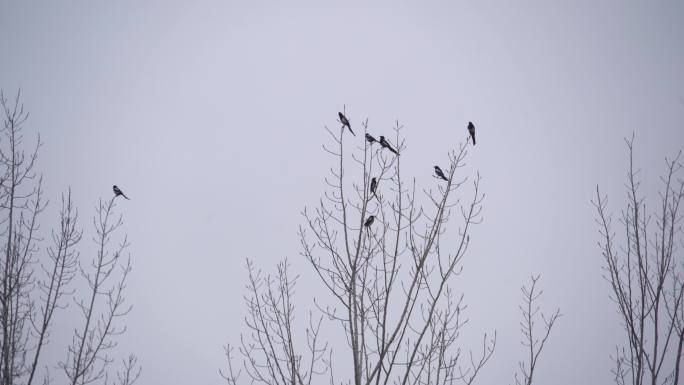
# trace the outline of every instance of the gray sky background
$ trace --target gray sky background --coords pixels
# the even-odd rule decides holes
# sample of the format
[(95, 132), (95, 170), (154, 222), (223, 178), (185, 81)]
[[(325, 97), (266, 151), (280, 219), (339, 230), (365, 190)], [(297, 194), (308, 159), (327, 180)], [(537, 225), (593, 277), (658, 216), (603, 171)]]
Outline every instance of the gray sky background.
[[(560, 306), (563, 314), (540, 361), (538, 384), (609, 384), (612, 352), (623, 336), (603, 277), (592, 199), (598, 182), (617, 212), (624, 197), (623, 184), (627, 161), (623, 137), (636, 133), (636, 159), (643, 171), (645, 193), (655, 193), (665, 157), (684, 147), (684, 3), (615, 1), (531, 2), (374, 2), (235, 2), (0, 2), (0, 87), (9, 95), (21, 87), (25, 105), (31, 114), (28, 129), (40, 131), (44, 144), (39, 159), (51, 203), (43, 231), (55, 220), (59, 194), (71, 185), (87, 231), (98, 197), (110, 197), (112, 184), (118, 184), (133, 200), (120, 202), (135, 264), (127, 295), (134, 307), (119, 352), (136, 351), (144, 366), (142, 384), (220, 384), (217, 368), (223, 365), (222, 344), (239, 341), (244, 313), (245, 256), (267, 270), (286, 256), (303, 277), (298, 293), (303, 312), (315, 287), (310, 268), (301, 261), (297, 231), (303, 206), (315, 203), (325, 187), (323, 178), (331, 162), (320, 146), (328, 138), (323, 126), (335, 126), (336, 113), (345, 104), (353, 125), (368, 117), (372, 133), (387, 133), (396, 118), (405, 125), (408, 148), (402, 156), (406, 173), (415, 175), (419, 185), (433, 186), (432, 164), (446, 162), (446, 151), (465, 138), (467, 120), (478, 125), (478, 141), (464, 173), (481, 172), (485, 195), (484, 222), (471, 232), (472, 247), (456, 286), (465, 293), (470, 323), (464, 331), (464, 342), (477, 341), (483, 331), (499, 330), (498, 348), (479, 383), (508, 384), (524, 351), (519, 342), (519, 288), (532, 273), (542, 273), (543, 307)], [(50, 355), (52, 361), (63, 355), (68, 334), (55, 332)], [(59, 325), (70, 322), (66, 312)]]

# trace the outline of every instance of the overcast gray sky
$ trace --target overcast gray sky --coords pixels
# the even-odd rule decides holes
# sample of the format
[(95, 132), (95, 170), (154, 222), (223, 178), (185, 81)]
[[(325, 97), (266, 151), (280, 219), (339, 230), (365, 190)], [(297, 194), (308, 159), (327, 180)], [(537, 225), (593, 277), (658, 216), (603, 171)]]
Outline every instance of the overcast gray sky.
[[(435, 157), (464, 139), (467, 120), (478, 126), (478, 144), (469, 157), (467, 173), (480, 172), (485, 195), (484, 222), (471, 232), (472, 247), (457, 285), (469, 303), (466, 337), (475, 340), (483, 331), (499, 330), (497, 352), (482, 376), (482, 384), (509, 384), (523, 351), (519, 343), (519, 288), (532, 273), (542, 273), (543, 307), (561, 306), (563, 315), (540, 362), (538, 383), (563, 385), (610, 383), (610, 355), (622, 336), (607, 284), (601, 279), (601, 257), (591, 201), (597, 182), (609, 194), (615, 211), (624, 196), (622, 186), (627, 163), (623, 137), (636, 133), (636, 154), (648, 192), (655, 192), (664, 157), (684, 147), (684, 3), (679, 1), (455, 2), (321, 2), (315, 1), (251, 2), (16, 2), (0, 1), (0, 88), (10, 95), (20, 88), (30, 114), (29, 129), (39, 131), (45, 144), (39, 157), (47, 194), (53, 202), (45, 217), (55, 216), (59, 194), (71, 185), (86, 227), (99, 197), (110, 197), (112, 184), (118, 184), (133, 200), (121, 202), (135, 266), (127, 297), (135, 305), (120, 352), (136, 351), (144, 367), (143, 384), (220, 384), (217, 368), (223, 365), (222, 344), (238, 340), (243, 318), (244, 257), (252, 257), (260, 267), (271, 269), (280, 258), (289, 257), (304, 279), (298, 293), (303, 304), (309, 304), (306, 276), (312, 272), (301, 260), (296, 232), (303, 206), (317, 202), (330, 161), (320, 146), (326, 140), (325, 125), (335, 125), (336, 113), (345, 104), (353, 125), (368, 117), (372, 132), (387, 132), (396, 118), (406, 126), (405, 173), (416, 175), (418, 184), (429, 185)], [(65, 350), (66, 333), (55, 333), (51, 357), (55, 361)]]

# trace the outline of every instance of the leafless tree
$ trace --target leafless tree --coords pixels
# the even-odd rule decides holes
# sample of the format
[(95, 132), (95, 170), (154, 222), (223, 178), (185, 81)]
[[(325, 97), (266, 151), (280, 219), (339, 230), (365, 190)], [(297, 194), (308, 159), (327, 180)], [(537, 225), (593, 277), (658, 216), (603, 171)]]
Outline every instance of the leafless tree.
[[(16, 380), (26, 375), (29, 370), (31, 324), (35, 303), (32, 293), (37, 281), (33, 269), (38, 238), (38, 217), (45, 207), (42, 197), (42, 179), (36, 175), (34, 168), (40, 143), (39, 138), (32, 151), (25, 152), (22, 145), (24, 140), (23, 129), (28, 116), (19, 100), (19, 94), (12, 104), (0, 90), (0, 105), (3, 109), (2, 146), (0, 153), (0, 165), (3, 169), (0, 181), (0, 209), (2, 209), (2, 228), (4, 259), (0, 272), (2, 279), (2, 291), (0, 295), (0, 322), (2, 330), (2, 342), (0, 379), (3, 385), (14, 384)], [(36, 350), (41, 350), (39, 345)]]
[(62, 198), (62, 207), (60, 213), (60, 230), (52, 233), (53, 246), (49, 247), (47, 252), (50, 263), (41, 265), (44, 278), (38, 281), (38, 287), (40, 291), (42, 301), (37, 319), (36, 327), (34, 331), (37, 336), (37, 345), (33, 355), (33, 359), (27, 384), (31, 384), (35, 376), (40, 356), (41, 348), (46, 344), (49, 337), (51, 322), (56, 310), (66, 307), (63, 298), (72, 293), (66, 291), (67, 286), (71, 281), (75, 274), (78, 255), (74, 247), (81, 241), (82, 233), (77, 227), (78, 214), (72, 200), (70, 189), (66, 196)]
[[(320, 343), (319, 335), (322, 318), (314, 319), (312, 312), (309, 313), (309, 324), (306, 330), (306, 345), (309, 355), (305, 361), (302, 356), (295, 335), (293, 294), (297, 277), (290, 277), (288, 261), (280, 262), (277, 267), (277, 274), (264, 276), (248, 260), (247, 267), (249, 275), (248, 293), (244, 298), (249, 311), (245, 322), (251, 334), (242, 339), (240, 351), (247, 359), (244, 364), (245, 371), (253, 381), (265, 383), (294, 384), (311, 384), (315, 375), (324, 373), (323, 358), (327, 346)], [(220, 373), (229, 384), (235, 384), (240, 374), (235, 372), (232, 366), (232, 348), (228, 345), (225, 349), (229, 367), (226, 373)]]
[(607, 198), (601, 194), (597, 186), (595, 205), (601, 238), (599, 243), (604, 259), (605, 279), (610, 283), (612, 291), (611, 298), (616, 304), (626, 335), (626, 346), (616, 348), (614, 378), (617, 384), (642, 385), (679, 384), (681, 359), (684, 340), (684, 259), (681, 254), (683, 244), (681, 203), (684, 196), (684, 180), (682, 176), (681, 152), (673, 159), (666, 159), (666, 172), (661, 179), (662, 185), (654, 211), (649, 213), (646, 199), (640, 189), (641, 181), (634, 163), (634, 137), (626, 141), (629, 157), (629, 166), (626, 185), (627, 201), (619, 220), (622, 237), (618, 239), (612, 227), (612, 215), (607, 212)]
[[(52, 231), (51, 240), (44, 254), (40, 251), (43, 240), (40, 236), (40, 215), (48, 204), (43, 197), (42, 177), (36, 172), (36, 163), (41, 142), (39, 137), (29, 152), (24, 149), (24, 126), (29, 116), (20, 100), (20, 92), (11, 102), (0, 90), (0, 106), (4, 115), (0, 145), (0, 221), (4, 260), (0, 265), (0, 277), (2, 284), (0, 295), (0, 330), (2, 334), (2, 343), (0, 351), (0, 385), (23, 384), (32, 385), (44, 367), (41, 381), (45, 384), (50, 383), (52, 379), (41, 354), (44, 347), (48, 344), (56, 311), (65, 308), (74, 291), (69, 287), (79, 269), (79, 254), (76, 249), (82, 237), (82, 233), (78, 226), (78, 212), (73, 202), (71, 190), (62, 196), (58, 228)], [(78, 384), (87, 384), (85, 375), (79, 375)], [(128, 384), (137, 377), (130, 375)], [(136, 374), (134, 366), (131, 374)], [(127, 363), (136, 364), (134, 360)]]
[[(87, 282), (90, 289), (87, 297), (76, 299), (75, 302), (83, 316), (83, 324), (80, 330), (75, 330), (71, 344), (68, 348), (67, 359), (59, 363), (72, 385), (87, 384), (103, 379), (107, 381), (107, 367), (113, 360), (108, 354), (109, 350), (116, 346), (115, 337), (125, 332), (126, 328), (117, 326), (117, 321), (129, 313), (132, 307), (125, 304), (124, 290), (127, 277), (131, 270), (130, 256), (124, 258), (123, 255), (129, 245), (125, 236), (122, 241), (111, 249), (110, 245), (114, 234), (123, 224), (121, 216), (116, 216), (113, 212), (116, 197), (112, 197), (106, 202), (100, 201), (94, 223), (96, 234), (94, 241), (97, 245), (97, 253), (88, 266), (79, 265), (79, 273)], [(125, 366), (125, 375), (119, 375), (119, 379), (130, 382), (121, 382), (121, 385), (128, 385), (140, 375), (138, 368)], [(132, 355), (126, 363), (135, 366), (137, 359)]]
[[(534, 374), (538, 360), (549, 337), (554, 324), (561, 315), (558, 308), (548, 317), (539, 312), (540, 308), (534, 302), (542, 295), (543, 291), (536, 286), (541, 275), (531, 277), (530, 287), (524, 286), (520, 289), (523, 295), (523, 305), (519, 306), (522, 315), (521, 330), (523, 337), (521, 344), (527, 348), (528, 352), (528, 360), (518, 362), (519, 372), (515, 374), (515, 379), (516, 385), (532, 385)], [(540, 317), (544, 323), (541, 333), (541, 338), (536, 333), (535, 325)]]
[[(479, 189), (479, 174), (472, 182), (471, 196), (461, 203), (469, 180), (460, 172), (465, 165), (468, 139), (444, 158), (446, 181), (436, 179), (420, 195), (414, 177), (407, 181), (401, 174), (401, 160), (410, 155), (400, 134), (402, 128), (397, 121), (391, 141), (399, 154), (358, 137), (345, 136), (345, 128), (329, 130), (334, 146), (323, 148), (334, 158), (334, 166), (326, 182), (329, 187), (316, 207), (303, 212), (305, 223), (299, 231), (303, 254), (329, 295), (316, 297), (316, 308), (321, 315), (317, 318), (310, 312), (306, 331), (308, 358), (297, 350), (293, 304), (294, 280), (290, 280), (286, 262), (280, 265), (275, 278), (259, 279), (252, 266), (248, 265), (250, 276), (247, 324), (252, 333), (243, 337), (241, 352), (244, 359), (244, 367), (251, 381), (268, 384), (310, 384), (314, 375), (326, 375), (330, 384), (351, 383), (355, 385), (418, 384), (472, 384), (493, 353), (497, 334), (483, 336), (481, 351), (464, 353), (457, 340), (465, 323), (463, 296), (455, 294), (449, 283), (462, 271), (462, 261), (468, 248), (470, 227), (478, 223), (483, 195)], [(335, 358), (348, 357), (352, 370), (347, 376), (338, 372), (339, 365), (333, 362), (333, 347), (319, 341), (322, 315), (333, 321), (331, 327), (338, 325), (347, 340), (347, 348), (336, 347)], [(461, 222), (457, 229), (446, 230), (453, 210), (460, 214)], [(229, 383), (237, 382), (234, 370), (223, 375)], [(440, 157), (436, 155), (424, 167), (429, 171)], [(345, 147), (349, 141), (357, 141), (349, 153)], [(377, 184), (376, 194), (370, 191), (373, 177)], [(361, 124), (368, 134), (368, 121)], [(419, 196), (424, 196), (425, 207)]]

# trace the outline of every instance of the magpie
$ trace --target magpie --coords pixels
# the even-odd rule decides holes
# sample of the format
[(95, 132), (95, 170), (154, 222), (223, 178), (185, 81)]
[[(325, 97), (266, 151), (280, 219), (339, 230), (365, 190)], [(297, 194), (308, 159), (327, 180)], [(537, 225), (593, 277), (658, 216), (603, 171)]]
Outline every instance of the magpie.
[(473, 145), (475, 145), (475, 127), (472, 122), (469, 122), (467, 127), (470, 135), (472, 139)]
[(382, 147), (385, 148), (389, 149), (392, 152), (397, 155), (399, 155), (399, 153), (386, 141), (384, 136), (380, 136), (379, 138), (380, 138), (379, 142)]
[(378, 183), (376, 178), (374, 176), (371, 181), (370, 190), (370, 192), (374, 195), (372, 196), (376, 196), (376, 191)]
[(367, 133), (365, 135), (365, 139), (372, 145), (373, 143), (377, 141), (373, 136)]
[(342, 125), (343, 129), (346, 126), (353, 135), (355, 136), (355, 135), (351, 128), (349, 120), (346, 117), (342, 112), (338, 112), (338, 116)]
[(434, 168), (436, 176), (446, 181), (448, 181), (448, 180), (445, 176), (442, 170), (439, 166), (434, 166)]
[(113, 187), (113, 191), (116, 197), (120, 195), (127, 199), (127, 200), (131, 200), (115, 185)]
[(372, 215), (368, 217), (364, 224), (364, 228), (365, 227), (369, 230), (370, 230), (370, 226), (373, 224), (375, 217)]

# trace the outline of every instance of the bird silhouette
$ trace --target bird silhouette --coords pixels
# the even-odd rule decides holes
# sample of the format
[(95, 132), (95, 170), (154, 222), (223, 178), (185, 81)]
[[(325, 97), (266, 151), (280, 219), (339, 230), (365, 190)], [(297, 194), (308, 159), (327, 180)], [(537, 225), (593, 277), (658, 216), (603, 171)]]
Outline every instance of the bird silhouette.
[(475, 127), (472, 122), (469, 122), (468, 125), (468, 131), (472, 139), (473, 144), (474, 146), (476, 142), (475, 139)]
[(121, 196), (122, 196), (128, 200), (130, 200), (115, 184), (113, 187), (113, 191), (115, 195), (115, 198), (120, 195)]
[(370, 187), (370, 191), (373, 195), (377, 197), (376, 195), (376, 191), (378, 183), (376, 178), (374, 176), (371, 181)]
[(353, 135), (355, 136), (355, 133), (353, 132), (349, 121), (346, 117), (342, 112), (338, 112), (338, 116), (342, 125), (343, 129), (346, 126)]
[(379, 142), (382, 147), (385, 148), (389, 149), (392, 152), (397, 155), (399, 155), (399, 153), (386, 141), (384, 136), (380, 136), (379, 138), (380, 138)]
[(371, 145), (375, 142), (377, 141), (373, 136), (367, 133), (365, 135), (366, 142), (367, 140)]
[(434, 166), (435, 173), (437, 176), (438, 177), (446, 181), (448, 181), (448, 180), (442, 170), (439, 166)]
[(370, 227), (373, 223), (375, 219), (376, 218), (372, 215), (365, 220), (364, 227), (370, 230)]

